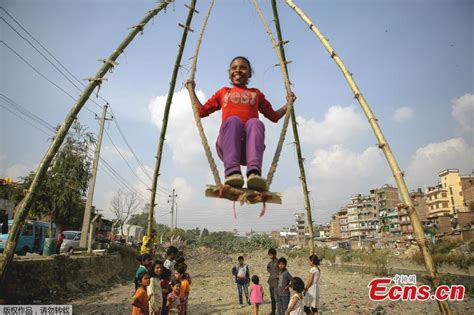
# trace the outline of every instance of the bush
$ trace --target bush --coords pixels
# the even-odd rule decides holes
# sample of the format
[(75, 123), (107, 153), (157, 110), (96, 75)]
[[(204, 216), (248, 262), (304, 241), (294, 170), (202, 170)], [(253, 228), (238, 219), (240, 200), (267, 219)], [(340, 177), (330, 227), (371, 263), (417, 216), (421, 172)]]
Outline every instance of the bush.
[(367, 261), (370, 263), (374, 264), (376, 268), (375, 273), (375, 275), (382, 276), (388, 275), (388, 263), (389, 251), (387, 250), (377, 250), (367, 254)]
[(334, 264), (336, 260), (336, 250), (333, 250), (329, 248), (323, 247), (322, 248), (318, 248), (316, 249), (316, 253), (319, 257), (322, 260), (326, 260), (330, 262), (332, 264)]

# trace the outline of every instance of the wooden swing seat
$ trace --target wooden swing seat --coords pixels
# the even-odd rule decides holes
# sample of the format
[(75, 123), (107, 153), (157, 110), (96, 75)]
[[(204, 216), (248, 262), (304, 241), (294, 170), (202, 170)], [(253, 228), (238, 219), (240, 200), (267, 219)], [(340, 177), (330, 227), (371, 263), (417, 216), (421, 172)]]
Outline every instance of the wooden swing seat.
[(207, 188), (205, 192), (206, 197), (227, 199), (231, 201), (238, 201), (242, 204), (246, 203), (250, 204), (254, 204), (262, 202), (276, 204), (282, 204), (282, 194), (277, 192), (262, 191), (258, 191), (244, 188), (238, 188), (232, 187), (228, 185), (207, 185)]

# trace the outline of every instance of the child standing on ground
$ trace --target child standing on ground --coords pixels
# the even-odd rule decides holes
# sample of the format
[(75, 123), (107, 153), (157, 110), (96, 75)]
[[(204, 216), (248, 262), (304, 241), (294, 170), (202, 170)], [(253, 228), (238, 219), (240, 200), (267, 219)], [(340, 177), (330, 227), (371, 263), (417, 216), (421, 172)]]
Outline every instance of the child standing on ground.
[(166, 307), (167, 303), (167, 299), (168, 295), (170, 292), (171, 273), (167, 268), (163, 268), (163, 269), (161, 277), (161, 285), (163, 300), (163, 304), (161, 315), (167, 315), (168, 313), (168, 308)]
[(147, 288), (150, 283), (150, 275), (146, 272), (139, 274), (138, 279), (139, 286), (136, 291), (133, 297), (132, 306), (132, 315), (149, 315), (149, 299), (147, 293)]
[(141, 264), (137, 269), (134, 278), (135, 289), (136, 291), (139, 287), (139, 281), (138, 281), (140, 274), (147, 272), (148, 273), (152, 265), (152, 256), (149, 254), (145, 254), (141, 256)]
[(287, 269), (287, 260), (283, 257), (278, 260), (278, 265), (280, 272), (279, 271), (278, 294), (278, 304), (279, 310), (278, 314), (282, 315), (286, 313), (284, 312), (287, 310), (290, 298), (290, 294), (289, 290), (291, 281), (293, 278)]
[(278, 297), (278, 281), (279, 277), (278, 260), (276, 256), (278, 254), (274, 248), (270, 248), (268, 251), (268, 256), (270, 261), (267, 265), (267, 271), (269, 274), (268, 282), (270, 294), (271, 302), (271, 315), (276, 315), (276, 311), (277, 309), (276, 304)]
[(167, 304), (168, 313), (171, 314), (180, 314), (180, 309), (179, 311), (180, 304), (180, 300), (179, 296), (180, 288), (181, 284), (180, 281), (174, 280), (170, 282), (171, 291), (168, 295), (167, 300)]
[(248, 285), (250, 281), (250, 276), (249, 269), (248, 265), (244, 264), (244, 257), (239, 255), (238, 260), (238, 265), (237, 265), (232, 268), (232, 274), (235, 278), (235, 283), (236, 281), (238, 291), (239, 303), (241, 305), (243, 305), (242, 292), (243, 291), (245, 295), (246, 301), (250, 306), (250, 304), (248, 290)]
[(253, 306), (254, 314), (254, 315), (258, 315), (259, 313), (259, 307), (261, 303), (262, 305), (264, 295), (263, 286), (259, 284), (259, 277), (255, 275), (253, 275), (251, 280), (253, 284), (250, 288), (250, 301)]
[(152, 270), (150, 284), (147, 288), (147, 292), (149, 299), (149, 303), (150, 315), (161, 315), (161, 311), (163, 304), (163, 300), (161, 284), (161, 277), (163, 269), (163, 262), (159, 261), (156, 261), (151, 269)]
[(174, 275), (176, 260), (179, 250), (174, 246), (169, 246), (166, 252), (166, 261), (165, 259), (164, 267), (171, 271), (171, 275)]
[(319, 266), (321, 261), (317, 255), (311, 255), (309, 258), (309, 263), (311, 267), (309, 276), (307, 280), (305, 289), (306, 293), (304, 298), (305, 312), (312, 315), (318, 314), (319, 300), (319, 281), (321, 273)]
[(193, 106), (196, 106), (200, 117), (205, 117), (222, 108), (222, 123), (216, 145), (218, 154), (224, 164), (226, 180), (225, 184), (238, 188), (243, 187), (244, 181), (240, 165), (247, 165), (247, 188), (257, 190), (268, 190), (267, 182), (261, 175), (262, 162), (264, 149), (265, 128), (263, 123), (259, 120), (259, 112), (271, 121), (276, 122), (285, 115), (290, 101), (297, 98), (292, 94), (287, 96), (287, 103), (275, 111), (262, 92), (255, 88), (247, 88), (248, 84), (253, 72), (250, 62), (246, 57), (238, 56), (231, 61), (228, 72), (232, 87), (224, 87), (217, 91), (203, 106), (195, 94), (195, 81), (187, 81), (186, 84)]
[(177, 269), (182, 266), (183, 267), (186, 269), (186, 273), (185, 273), (183, 278), (189, 281), (189, 285), (192, 285), (192, 280), (190, 275), (188, 271), (187, 270), (187, 265), (185, 262), (185, 257), (183, 256), (181, 256), (176, 259), (175, 269)]
[(303, 281), (302, 279), (298, 277), (294, 277), (291, 282), (291, 287), (295, 292), (291, 299), (287, 309), (285, 313), (285, 315), (304, 315), (305, 313), (304, 305), (303, 300), (304, 297), (303, 294), (305, 286)]
[(184, 276), (186, 272), (186, 268), (184, 266), (180, 266), (175, 272), (175, 277), (176, 281), (180, 281), (180, 288), (179, 292), (180, 304), (180, 315), (184, 315), (187, 314), (188, 296), (189, 298), (190, 290), (190, 286), (188, 280), (184, 279)]

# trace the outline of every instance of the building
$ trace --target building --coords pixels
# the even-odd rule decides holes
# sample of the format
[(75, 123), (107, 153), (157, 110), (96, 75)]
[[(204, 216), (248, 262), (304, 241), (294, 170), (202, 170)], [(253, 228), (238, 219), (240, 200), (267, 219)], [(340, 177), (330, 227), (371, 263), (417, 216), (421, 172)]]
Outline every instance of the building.
[(347, 209), (343, 207), (340, 211), (332, 215), (330, 223), (331, 230), (330, 231), (331, 236), (339, 238), (348, 238), (349, 236), (349, 229), (348, 224)]
[(430, 218), (446, 215), (452, 214), (452, 208), (449, 207), (449, 201), (446, 189), (443, 189), (441, 183), (436, 186), (427, 187), (426, 194), (426, 204), (428, 208)]
[(272, 232), (272, 238), (275, 240), (279, 247), (283, 245), (306, 245), (307, 241), (309, 240), (309, 236), (308, 227), (306, 224), (306, 215), (303, 213), (295, 213), (295, 223), (290, 227), (284, 227), (281, 231), (277, 232)]
[(349, 230), (348, 223), (347, 210), (346, 208), (342, 208), (338, 213), (339, 219), (339, 223), (341, 235), (341, 239), (342, 237), (344, 239), (349, 238)]
[(438, 173), (438, 174), (442, 188), (446, 190), (450, 209), (452, 210), (451, 213), (455, 214), (459, 212), (468, 212), (463, 193), (461, 176), (458, 169), (447, 169)]
[(333, 237), (339, 238), (341, 237), (341, 233), (339, 220), (337, 212), (331, 216), (330, 225), (330, 235)]
[(7, 218), (8, 220), (13, 219), (13, 216), (15, 205), (11, 200), (0, 198), (0, 217), (7, 216)]
[(409, 194), (413, 203), (414, 208), (416, 213), (417, 213), (418, 217), (421, 222), (424, 222), (428, 219), (429, 215), (429, 210), (426, 201), (426, 197), (421, 188), (418, 188), (417, 191), (412, 192)]
[(364, 196), (360, 194), (351, 198), (351, 203), (347, 205), (347, 215), (348, 233), (350, 238), (360, 237), (367, 238), (375, 237), (379, 228), (379, 220), (375, 203), (375, 197), (373, 194)]
[[(398, 206), (401, 202), (398, 193), (398, 188), (389, 185), (385, 185), (380, 188), (371, 190), (371, 194), (373, 194), (375, 198), (375, 204), (379, 219), (380, 219), (380, 224), (382, 236), (387, 237), (402, 236), (402, 230), (400, 222), (400, 215), (402, 215), (404, 219), (404, 226), (406, 226), (409, 221), (406, 209), (399, 209)], [(405, 232), (407, 232), (409, 228), (404, 227)]]
[(306, 224), (306, 215), (303, 213), (299, 213), (295, 214), (295, 224), (294, 226), (296, 230), (298, 239), (302, 239), (305, 240), (307, 236), (309, 236), (308, 230)]
[(468, 211), (474, 212), (474, 174), (470, 174), (472, 175), (465, 175), (461, 176), (461, 180), (462, 192), (464, 197), (464, 201)]

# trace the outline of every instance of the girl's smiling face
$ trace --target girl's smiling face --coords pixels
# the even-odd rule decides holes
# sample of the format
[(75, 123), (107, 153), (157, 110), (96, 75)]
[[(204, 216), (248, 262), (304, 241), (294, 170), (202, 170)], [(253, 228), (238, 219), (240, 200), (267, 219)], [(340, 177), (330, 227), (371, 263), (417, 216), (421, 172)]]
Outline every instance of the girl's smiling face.
[(247, 84), (250, 77), (250, 68), (248, 63), (243, 59), (238, 58), (231, 63), (229, 71), (229, 77), (233, 85), (245, 85)]

